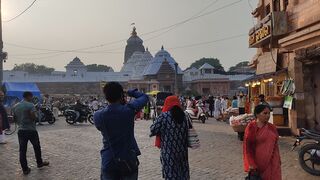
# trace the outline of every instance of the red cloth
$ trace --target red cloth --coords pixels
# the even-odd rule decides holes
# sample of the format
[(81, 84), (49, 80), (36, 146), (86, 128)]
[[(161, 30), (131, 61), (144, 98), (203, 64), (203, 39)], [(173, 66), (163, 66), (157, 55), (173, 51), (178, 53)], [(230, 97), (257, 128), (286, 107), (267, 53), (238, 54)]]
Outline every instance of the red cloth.
[(244, 169), (247, 173), (249, 170), (249, 165), (256, 169), (261, 175), (263, 180), (281, 180), (281, 163), (279, 150), (278, 143), (279, 136), (276, 127), (272, 124), (268, 123), (260, 128), (257, 125), (256, 121), (251, 121), (246, 128), (244, 138), (243, 149)]
[(157, 135), (155, 141), (155, 146), (159, 148), (161, 147), (161, 142), (160, 135)]
[(181, 105), (178, 97), (176, 96), (168, 96), (165, 100), (164, 105), (162, 111), (162, 112), (166, 112), (171, 110), (173, 106), (177, 106), (181, 107)]
[[(177, 106), (181, 107), (181, 105), (178, 97), (176, 96), (168, 96), (165, 100), (164, 105), (162, 111), (162, 112), (166, 112), (171, 110), (173, 108), (171, 107)], [(161, 142), (160, 135), (157, 135), (155, 141), (155, 146), (159, 148), (162, 146), (160, 146)]]

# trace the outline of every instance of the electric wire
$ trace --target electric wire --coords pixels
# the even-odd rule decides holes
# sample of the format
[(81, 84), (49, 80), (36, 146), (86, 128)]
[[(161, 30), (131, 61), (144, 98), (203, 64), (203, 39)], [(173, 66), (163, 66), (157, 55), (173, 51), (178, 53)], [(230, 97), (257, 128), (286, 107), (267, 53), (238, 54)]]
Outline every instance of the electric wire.
[[(230, 3), (219, 8), (213, 10), (206, 13), (202, 14), (202, 12), (199, 12), (200, 14), (174, 24), (151, 31), (146, 33), (143, 33), (139, 36), (143, 36), (157, 32), (169, 29), (174, 27), (199, 18), (217, 12), (221, 10), (232, 6), (244, 0), (238, 0), (238, 1)], [(81, 48), (70, 50), (65, 50), (51, 49), (39, 48), (24, 46), (11, 43), (5, 43), (8, 45), (24, 48), (28, 48), (34, 50), (39, 50), (55, 52), (76, 52), (84, 50), (92, 49), (102, 47), (113, 44), (119, 43), (124, 41), (128, 39), (120, 39), (122, 40), (118, 40), (102, 44)], [(202, 10), (205, 10), (207, 9), (219, 0), (216, 0), (207, 7)], [(156, 37), (151, 37), (154, 38)]]
[[(177, 27), (181, 25), (182, 24), (177, 24), (179, 25), (174, 26), (171, 28), (159, 34), (144, 40), (145, 42), (159, 37), (171, 31)], [(189, 18), (190, 19), (191, 19), (201, 14), (206, 10), (218, 2), (220, 0), (216, 0), (214, 1), (204, 8), (202, 9), (198, 12)]]
[(8, 20), (4, 20), (3, 22), (7, 22), (5, 23), (10, 22), (16, 19), (22, 15), (26, 12), (34, 5), (37, 0), (34, 0), (26, 9), (17, 15), (12, 18)]
[(186, 48), (198, 46), (200, 46), (213, 43), (218, 42), (229, 40), (230, 40), (242, 37), (247, 36), (247, 33), (243, 34), (240, 34), (236, 35), (223, 38), (210, 41), (201, 42), (187, 45), (173, 47), (171, 48), (167, 48), (168, 50), (172, 50)]
[[(185, 45), (166, 48), (168, 50), (172, 50), (188, 48), (192, 47), (201, 46), (214, 43), (219, 42), (230, 40), (242, 37), (248, 35), (245, 33), (241, 34), (231, 36), (218, 39), (210, 41), (201, 42), (190, 44)], [(31, 58), (15, 57), (13, 58), (22, 59), (45, 59), (55, 57), (64, 54), (63, 52), (55, 52), (57, 53), (51, 56), (47, 56)], [(104, 51), (100, 51), (102, 52), (94, 52), (94, 54), (100, 54), (107, 53)], [(116, 52), (119, 53), (119, 54), (124, 52)], [(85, 53), (89, 53), (87, 52), (82, 52)]]

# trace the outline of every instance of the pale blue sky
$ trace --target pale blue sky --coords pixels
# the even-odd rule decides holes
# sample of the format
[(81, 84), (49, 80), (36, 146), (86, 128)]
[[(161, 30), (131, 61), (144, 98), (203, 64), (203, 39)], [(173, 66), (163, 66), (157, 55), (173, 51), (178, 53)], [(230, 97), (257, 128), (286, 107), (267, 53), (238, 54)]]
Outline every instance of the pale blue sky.
[[(135, 22), (138, 35), (145, 33), (180, 22), (193, 16), (213, 2), (217, 1), (202, 13), (209, 12), (239, 0), (110, 0), (38, 0), (25, 14), (10, 22), (3, 22), (3, 29), (4, 51), (9, 52), (9, 59), (4, 65), (4, 69), (10, 69), (16, 64), (27, 62), (32, 62), (53, 67), (57, 70), (64, 70), (64, 66), (77, 55), (85, 64), (97, 63), (112, 66), (117, 72), (122, 67), (124, 54), (123, 53), (126, 43), (132, 29), (131, 23)], [(221, 39), (241, 34), (246, 34), (253, 25), (250, 7), (247, 0), (243, 0), (232, 6), (188, 22), (178, 26), (166, 33), (161, 34), (167, 30), (161, 31), (140, 37), (145, 41), (143, 46), (148, 47), (153, 55), (164, 45), (179, 64), (184, 69), (196, 60), (205, 57), (217, 57), (226, 69), (240, 61), (250, 60), (255, 53), (255, 49), (248, 49), (248, 36), (246, 35), (234, 39), (196, 46), (176, 49), (171, 48)], [(10, 19), (25, 9), (33, 0), (2, 0), (2, 16), (3, 21)], [(121, 42), (93, 49), (83, 50), (87, 52), (56, 52), (41, 50), (34, 50), (15, 47), (9, 43), (30, 47), (54, 50), (68, 50), (79, 49), (121, 40)], [(258, 0), (249, 0), (254, 8)], [(148, 40), (146, 39), (163, 34), (156, 38)]]

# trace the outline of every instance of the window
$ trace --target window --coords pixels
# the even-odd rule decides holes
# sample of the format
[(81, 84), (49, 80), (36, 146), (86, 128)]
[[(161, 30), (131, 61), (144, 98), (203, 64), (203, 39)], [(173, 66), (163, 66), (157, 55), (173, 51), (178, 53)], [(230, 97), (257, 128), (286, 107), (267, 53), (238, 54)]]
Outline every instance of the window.
[(265, 15), (266, 17), (269, 13), (270, 15), (271, 9), (270, 8), (270, 4), (268, 4), (267, 6), (266, 4), (265, 11)]
[(288, 10), (287, 9), (288, 4), (289, 6), (289, 0), (284, 0), (284, 5), (283, 3), (284, 7), (284, 11)]
[(280, 0), (273, 0), (273, 10), (276, 11), (280, 11)]
[(211, 74), (211, 69), (205, 69), (204, 72), (206, 74)]

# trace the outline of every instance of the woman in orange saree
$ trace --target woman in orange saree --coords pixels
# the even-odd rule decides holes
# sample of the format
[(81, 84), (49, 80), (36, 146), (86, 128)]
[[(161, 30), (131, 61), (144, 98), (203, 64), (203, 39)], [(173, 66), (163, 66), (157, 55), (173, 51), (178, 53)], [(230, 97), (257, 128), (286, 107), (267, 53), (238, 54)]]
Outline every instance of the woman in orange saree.
[(245, 172), (254, 171), (258, 172), (263, 180), (281, 180), (281, 163), (279, 150), (278, 143), (279, 136), (276, 127), (272, 124), (268, 122), (270, 115), (270, 107), (266, 105), (259, 105), (255, 107), (254, 113), (256, 117), (256, 120), (249, 123), (247, 127), (246, 127), (244, 139), (243, 148), (244, 168)]

